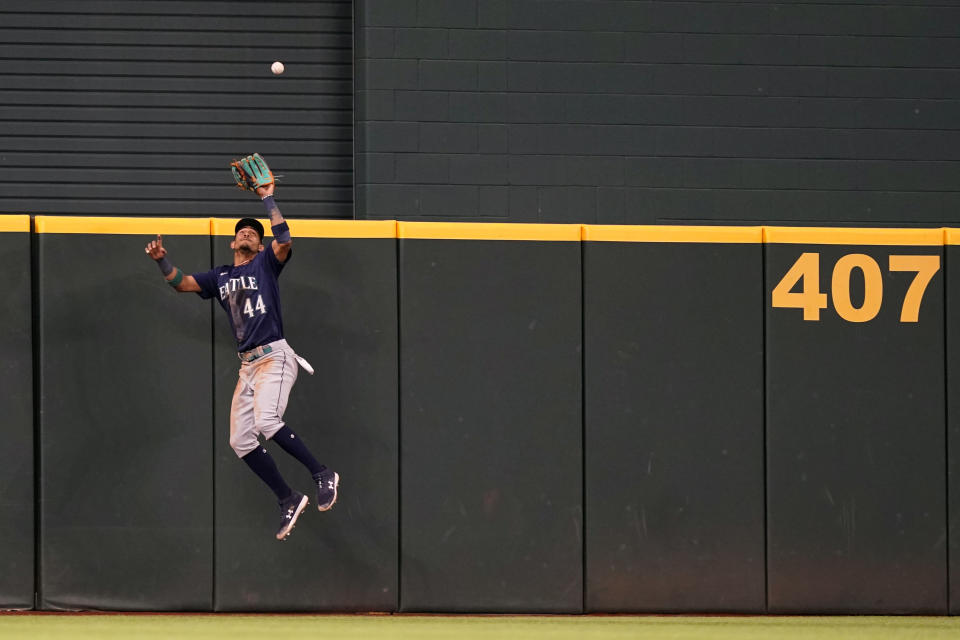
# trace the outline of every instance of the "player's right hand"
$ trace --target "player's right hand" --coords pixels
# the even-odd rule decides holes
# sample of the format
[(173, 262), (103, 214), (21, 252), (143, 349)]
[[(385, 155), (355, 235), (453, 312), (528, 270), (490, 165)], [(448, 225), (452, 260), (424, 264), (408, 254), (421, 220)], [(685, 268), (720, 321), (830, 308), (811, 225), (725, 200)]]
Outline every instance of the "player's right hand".
[(153, 260), (160, 260), (166, 255), (167, 251), (162, 245), (162, 235), (158, 234), (156, 240), (149, 243), (145, 246), (145, 251)]

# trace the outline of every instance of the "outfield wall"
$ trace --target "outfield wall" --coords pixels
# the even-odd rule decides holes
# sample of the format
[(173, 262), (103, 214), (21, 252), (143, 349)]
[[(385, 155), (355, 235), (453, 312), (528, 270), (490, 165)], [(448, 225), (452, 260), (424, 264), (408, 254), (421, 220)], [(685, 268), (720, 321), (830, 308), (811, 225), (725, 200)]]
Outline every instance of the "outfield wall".
[[(28, 264), (12, 280), (11, 305), (0, 321), (9, 339), (7, 366), (0, 369), (7, 462), (0, 471), (0, 608), (238, 611), (953, 613), (959, 608), (957, 549), (957, 445), (957, 315), (956, 230), (478, 224), (291, 219), (295, 251), (281, 278), (287, 339), (316, 368), (316, 376), (301, 373), (285, 418), (322, 460), (343, 475), (341, 499), (331, 513), (307, 512), (288, 542), (275, 543), (276, 509), (271, 493), (236, 459), (227, 442), (229, 403), (238, 368), (226, 319), (215, 303), (170, 291), (142, 251), (161, 232), (173, 262), (189, 272), (228, 262), (233, 220), (35, 217), (0, 217), (0, 248), (10, 263)], [(309, 475), (277, 447), (268, 446), (293, 487), (309, 488)]]
[(31, 303), (32, 283), (30, 222), (29, 215), (17, 216), (0, 216), (0, 255), (4, 264), (13, 265), (5, 290), (8, 302), (4, 312), (0, 314), (0, 334), (5, 337), (4, 360), (0, 370), (0, 395), (4, 409), (0, 430), (7, 454), (5, 463), (0, 466), (0, 608), (31, 608), (34, 602), (34, 503), (34, 421), (32, 331)]

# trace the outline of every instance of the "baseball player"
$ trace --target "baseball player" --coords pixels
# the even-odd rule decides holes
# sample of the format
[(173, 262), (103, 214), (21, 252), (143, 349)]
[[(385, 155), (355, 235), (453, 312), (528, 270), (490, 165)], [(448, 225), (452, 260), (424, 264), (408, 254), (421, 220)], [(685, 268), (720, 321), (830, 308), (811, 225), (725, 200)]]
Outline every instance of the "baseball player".
[(236, 341), (240, 363), (239, 380), (233, 396), (230, 419), (230, 447), (275, 493), (281, 507), (281, 524), (276, 534), (277, 540), (285, 540), (308, 503), (308, 497), (288, 486), (266, 448), (259, 443), (258, 435), (274, 442), (308, 468), (316, 485), (318, 509), (327, 512), (337, 500), (339, 474), (318, 463), (304, 443), (281, 419), (300, 366), (313, 373), (308, 363), (297, 355), (284, 339), (277, 278), (292, 255), (290, 231), (273, 198), (275, 187), (273, 174), (258, 153), (233, 162), (231, 166), (237, 185), (260, 195), (270, 216), (274, 240), (263, 246), (264, 229), (260, 222), (252, 218), (241, 219), (236, 225), (234, 240), (229, 244), (234, 253), (233, 264), (188, 275), (170, 263), (160, 235), (146, 246), (145, 252), (157, 262), (167, 283), (179, 292), (195, 292), (205, 299), (216, 297), (227, 314)]

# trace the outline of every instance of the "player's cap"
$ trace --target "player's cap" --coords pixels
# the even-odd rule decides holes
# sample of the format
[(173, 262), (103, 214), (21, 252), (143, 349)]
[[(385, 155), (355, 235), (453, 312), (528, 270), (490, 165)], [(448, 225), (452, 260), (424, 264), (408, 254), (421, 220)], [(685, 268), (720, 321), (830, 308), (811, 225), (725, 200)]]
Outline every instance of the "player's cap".
[(249, 227), (255, 230), (258, 234), (261, 241), (262, 242), (264, 235), (264, 227), (257, 219), (251, 218), (244, 218), (239, 220), (235, 227), (235, 235), (243, 228)]

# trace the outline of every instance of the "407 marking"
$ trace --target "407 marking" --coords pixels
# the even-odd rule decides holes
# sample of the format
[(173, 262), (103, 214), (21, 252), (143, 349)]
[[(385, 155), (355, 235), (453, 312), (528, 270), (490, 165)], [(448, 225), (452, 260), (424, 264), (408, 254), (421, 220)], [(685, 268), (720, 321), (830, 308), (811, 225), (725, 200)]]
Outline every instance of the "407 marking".
[[(873, 257), (863, 254), (848, 254), (841, 257), (833, 267), (830, 295), (835, 310), (843, 320), (860, 323), (870, 321), (878, 314), (882, 304), (883, 292), (883, 280), (880, 266)], [(803, 309), (804, 321), (820, 321), (820, 310), (828, 307), (827, 294), (820, 291), (820, 253), (804, 252), (797, 260), (772, 291), (772, 307)], [(920, 306), (928, 284), (940, 268), (940, 255), (890, 255), (888, 269), (892, 272), (916, 272), (901, 306), (900, 322), (918, 322)], [(864, 299), (859, 307), (854, 306), (850, 297), (850, 279), (854, 269), (859, 269), (864, 279)], [(798, 292), (792, 291), (799, 282), (802, 289)]]

